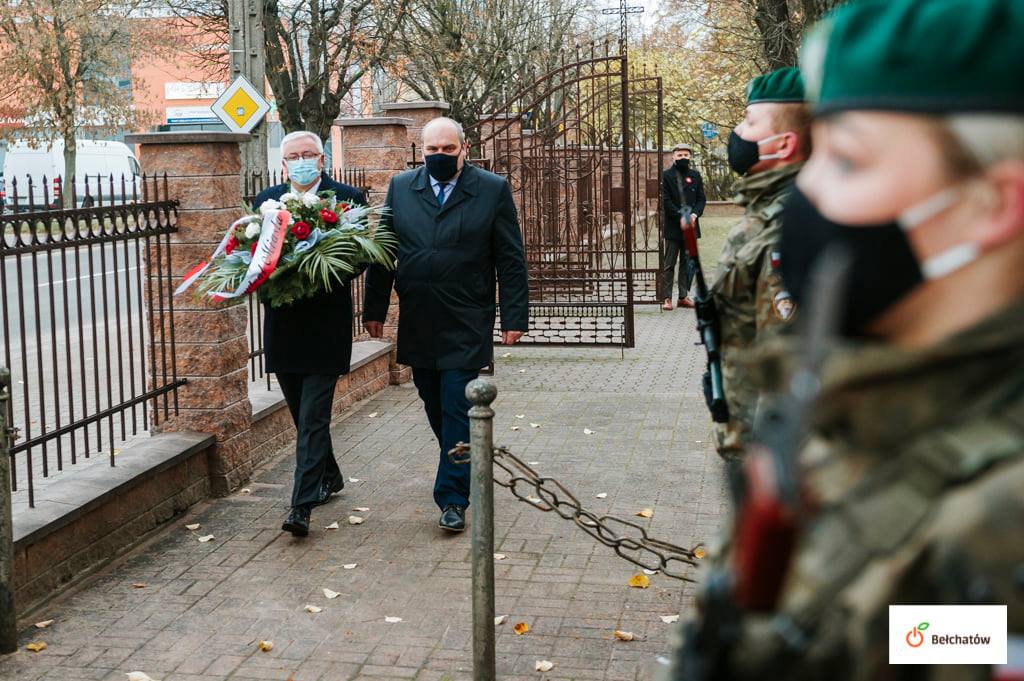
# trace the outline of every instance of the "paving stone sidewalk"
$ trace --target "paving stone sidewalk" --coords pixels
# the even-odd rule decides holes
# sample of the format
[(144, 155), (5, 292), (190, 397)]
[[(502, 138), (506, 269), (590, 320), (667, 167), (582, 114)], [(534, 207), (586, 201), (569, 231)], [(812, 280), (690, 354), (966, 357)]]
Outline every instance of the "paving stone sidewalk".
[[(161, 681), (306, 681), (385, 680), (460, 681), (471, 678), (470, 535), (447, 536), (438, 529), (431, 491), (438, 451), (412, 386), (393, 387), (355, 408), (332, 429), (336, 456), (349, 480), (344, 491), (314, 513), (312, 535), (301, 541), (279, 531), (290, 490), (291, 452), (287, 450), (255, 476), (247, 492), (204, 503), (79, 588), (33, 614), (31, 620), (55, 619), (51, 628), (24, 630), (19, 652), (0, 659), (0, 679), (23, 681), (125, 680), (129, 671), (142, 671)], [(638, 346), (621, 357), (618, 348), (498, 348), (495, 438), (567, 485), (591, 509), (649, 523), (651, 535), (688, 546), (709, 539), (723, 523), (727, 510), (722, 467), (709, 442), (709, 424), (698, 387), (703, 362), (689, 309), (664, 313), (645, 307), (637, 315)], [(647, 680), (653, 677), (657, 656), (667, 652), (671, 628), (659, 618), (691, 608), (693, 585), (654, 575), (649, 589), (631, 589), (626, 583), (638, 570), (553, 513), (542, 513), (496, 489), (496, 550), (508, 557), (496, 563), (498, 613), (510, 616), (498, 630), (498, 676), (504, 680), (574, 679)], [(638, 641), (615, 641), (614, 629), (634, 632)], [(547, 675), (534, 671), (536, 660), (555, 663)], [(39, 654), (24, 649), (33, 640), (49, 645)], [(643, 508), (655, 509), (650, 521), (632, 516)], [(518, 637), (511, 628), (526, 621), (530, 632)], [(257, 651), (260, 639), (274, 642), (270, 652)], [(366, 518), (361, 525), (348, 525), (350, 514)], [(305, 611), (309, 604), (323, 609), (314, 615)], [(327, 600), (324, 587), (341, 594)], [(340, 530), (324, 529), (337, 520)]]

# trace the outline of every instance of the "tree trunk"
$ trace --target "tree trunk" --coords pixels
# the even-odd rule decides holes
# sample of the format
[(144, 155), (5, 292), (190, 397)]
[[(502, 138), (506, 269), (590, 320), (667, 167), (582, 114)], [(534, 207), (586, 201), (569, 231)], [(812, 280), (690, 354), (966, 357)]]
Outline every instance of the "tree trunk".
[[(73, 130), (70, 134), (65, 133), (63, 137), (64, 145), (64, 171), (60, 182), (61, 194), (61, 206), (65, 209), (74, 208), (74, 184), (76, 171), (77, 145)], [(56, 203), (56, 197), (53, 197), (53, 202)]]
[(768, 72), (779, 68), (796, 65), (799, 42), (799, 29), (791, 19), (788, 0), (756, 0), (754, 8), (754, 22), (761, 37), (761, 50)]

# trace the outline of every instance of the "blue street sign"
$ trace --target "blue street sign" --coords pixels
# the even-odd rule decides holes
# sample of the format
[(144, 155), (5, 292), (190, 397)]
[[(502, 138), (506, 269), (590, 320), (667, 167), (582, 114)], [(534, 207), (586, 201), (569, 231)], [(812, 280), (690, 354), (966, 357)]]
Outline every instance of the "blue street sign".
[(705, 139), (710, 140), (715, 138), (718, 134), (717, 127), (713, 124), (709, 122), (704, 122), (701, 126), (701, 131)]

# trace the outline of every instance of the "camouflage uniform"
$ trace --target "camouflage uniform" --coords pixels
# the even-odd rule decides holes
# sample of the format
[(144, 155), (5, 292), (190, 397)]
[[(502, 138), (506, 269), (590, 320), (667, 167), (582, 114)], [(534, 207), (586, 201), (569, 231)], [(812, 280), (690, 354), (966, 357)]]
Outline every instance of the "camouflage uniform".
[(777, 271), (778, 259), (774, 250), (781, 228), (780, 216), (784, 198), (802, 164), (792, 164), (742, 178), (738, 184), (740, 191), (735, 201), (746, 208), (744, 218), (731, 229), (722, 251), (712, 291), (720, 317), (723, 381), (730, 417), (729, 424), (716, 424), (716, 444), (719, 454), (728, 458), (740, 455), (750, 436), (756, 408), (757, 392), (744, 377), (741, 366), (745, 355), (772, 330), (790, 323), (795, 315), (795, 306), (785, 289)]
[[(813, 516), (803, 525), (775, 613), (743, 615), (740, 640), (727, 657), (729, 670), (721, 679), (880, 681), (888, 679), (990, 679), (987, 666), (908, 667), (888, 666), (888, 604), (1007, 604), (1010, 637), (1024, 635), (1024, 329), (1024, 301), (1014, 307), (965, 332), (925, 350), (904, 351), (885, 345), (864, 346), (830, 358), (823, 375), (823, 390), (815, 414), (812, 437), (800, 455), (803, 480), (814, 508)], [(711, 562), (724, 560), (716, 550)]]

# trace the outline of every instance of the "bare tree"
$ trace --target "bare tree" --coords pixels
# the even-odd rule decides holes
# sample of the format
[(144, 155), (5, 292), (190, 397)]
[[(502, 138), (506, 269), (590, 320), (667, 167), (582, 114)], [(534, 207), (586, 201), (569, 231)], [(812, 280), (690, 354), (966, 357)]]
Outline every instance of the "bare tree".
[[(150, 116), (132, 106), (131, 58), (145, 49), (148, 53), (158, 48), (163, 41), (151, 31), (153, 22), (140, 17), (141, 0), (11, 0), (0, 5), (0, 35), (4, 43), (0, 58), (0, 79), (5, 83), (0, 92), (0, 105), (11, 112), (19, 112), (24, 122), (23, 128), (0, 127), (0, 137), (8, 139), (19, 137), (37, 145), (63, 141), (65, 177), (73, 175), (76, 161), (76, 139), (82, 135), (97, 136), (135, 127)], [(64, 206), (70, 206), (72, 192), (63, 192)]]
[(423, 99), (447, 101), (451, 107), (450, 116), (471, 126), (483, 115), (498, 107), (521, 87), (556, 65), (565, 45), (571, 45), (579, 33), (586, 8), (583, 0), (416, 0), (396, 44), (398, 58), (385, 68)]
[[(265, 38), (265, 60), (267, 79), (275, 98), (282, 125), (286, 132), (302, 129), (310, 130), (327, 139), (330, 135), (330, 129), (341, 110), (343, 100), (352, 88), (365, 74), (373, 72), (392, 56), (392, 46), (408, 14), (409, 0), (258, 0), (262, 6)], [(227, 34), (227, 3), (223, 0), (166, 0), (171, 11), (196, 34), (208, 36), (207, 41), (225, 43)], [(203, 65), (209, 74), (227, 73), (228, 55), (222, 51), (193, 52), (192, 59)]]

